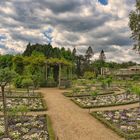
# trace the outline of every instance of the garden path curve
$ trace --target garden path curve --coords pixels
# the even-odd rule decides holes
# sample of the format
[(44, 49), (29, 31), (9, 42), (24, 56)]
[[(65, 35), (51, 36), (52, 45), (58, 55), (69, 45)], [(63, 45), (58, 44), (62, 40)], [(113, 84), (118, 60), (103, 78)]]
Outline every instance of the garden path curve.
[(62, 92), (64, 92), (64, 90), (60, 90), (56, 88), (46, 88), (39, 90), (42, 92), (47, 103), (48, 109), (47, 113), (51, 118), (53, 127), (55, 132), (59, 139), (60, 140), (124, 140), (124, 139), (120, 137), (114, 132), (108, 128), (107, 128), (97, 120), (90, 115), (88, 114), (88, 110), (86, 110), (82, 109), (69, 100), (69, 99), (62, 95)]

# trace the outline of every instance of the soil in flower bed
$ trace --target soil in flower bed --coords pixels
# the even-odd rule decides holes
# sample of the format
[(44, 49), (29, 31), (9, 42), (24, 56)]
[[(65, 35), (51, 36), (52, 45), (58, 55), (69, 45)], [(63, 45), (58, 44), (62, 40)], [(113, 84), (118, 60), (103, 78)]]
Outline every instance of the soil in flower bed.
[(133, 94), (126, 95), (126, 93), (121, 93), (123, 94), (114, 94), (102, 95), (98, 95), (96, 98), (97, 99), (93, 99), (96, 97), (88, 96), (90, 97), (85, 96), (87, 97), (78, 97), (72, 98), (73, 101), (80, 106), (84, 108), (91, 108), (98, 107), (111, 106), (120, 105), (134, 103), (138, 102), (139, 99), (137, 95)]
[(117, 110), (109, 111), (98, 111), (91, 113), (93, 116), (102, 122), (109, 127), (115, 131), (120, 135), (126, 138), (126, 139), (133, 140), (131, 139), (136, 139), (140, 138), (140, 108), (132, 108), (130, 109)]
[[(45, 103), (42, 98), (7, 98), (6, 101), (7, 105), (7, 109), (11, 109), (16, 107), (20, 105), (24, 105), (29, 107), (29, 110), (35, 111), (39, 110), (38, 111), (47, 109), (46, 108), (46, 107)], [(0, 110), (2, 110), (3, 106), (3, 104), (1, 100), (0, 101)]]
[[(20, 116), (12, 118), (9, 118), (8, 124), (9, 134), (11, 138), (11, 140), (50, 140), (49, 136), (48, 127), (47, 128), (48, 123), (46, 115), (41, 115), (37, 116)], [(0, 118), (0, 138), (1, 140), (4, 133), (4, 123), (3, 123), (4, 121), (2, 115)]]

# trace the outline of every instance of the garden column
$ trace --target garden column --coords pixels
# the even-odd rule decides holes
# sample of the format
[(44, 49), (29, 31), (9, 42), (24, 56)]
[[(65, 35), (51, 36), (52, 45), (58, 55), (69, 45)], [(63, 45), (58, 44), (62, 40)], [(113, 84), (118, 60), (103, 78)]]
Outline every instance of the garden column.
[(61, 84), (61, 64), (59, 64), (59, 85), (58, 85), (60, 88)]
[(72, 80), (72, 76), (73, 72), (72, 73), (72, 68), (70, 68), (70, 80)]
[(71, 68), (69, 68), (68, 71), (68, 79), (71, 80)]
[(46, 82), (47, 80), (47, 76), (48, 78), (47, 72), (47, 68), (48, 70), (47, 62), (46, 65)]
[(68, 67), (67, 68), (67, 80), (69, 80), (70, 76), (69, 77), (70, 71)]

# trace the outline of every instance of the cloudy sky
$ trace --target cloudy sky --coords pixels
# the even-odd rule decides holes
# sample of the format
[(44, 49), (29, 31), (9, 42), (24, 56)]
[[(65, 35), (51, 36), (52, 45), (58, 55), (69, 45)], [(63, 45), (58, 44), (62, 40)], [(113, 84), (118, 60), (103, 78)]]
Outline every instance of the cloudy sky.
[(0, 54), (11, 53), (19, 53), (23, 52), (28, 42), (35, 43), (46, 43), (51, 42), (52, 46), (59, 47), (71, 48), (76, 47), (79, 53), (84, 53), (88, 46), (92, 46), (94, 53), (95, 53), (94, 58), (97, 59), (100, 51), (104, 49), (107, 59), (107, 60), (120, 62), (125, 61), (135, 61), (140, 63), (140, 56), (132, 50), (133, 42), (130, 38), (131, 32), (128, 26), (129, 19), (128, 18), (129, 12), (134, 9), (135, 0), (0, 0)]

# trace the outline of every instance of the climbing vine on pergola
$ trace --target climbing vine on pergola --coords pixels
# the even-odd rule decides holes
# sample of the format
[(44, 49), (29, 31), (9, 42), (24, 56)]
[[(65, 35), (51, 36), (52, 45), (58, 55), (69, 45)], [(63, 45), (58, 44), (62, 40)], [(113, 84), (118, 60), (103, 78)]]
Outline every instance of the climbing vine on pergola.
[[(46, 82), (48, 79), (48, 69), (49, 67), (53, 67), (54, 72), (55, 71), (53, 74), (54, 79), (57, 80), (58, 80), (58, 84), (59, 88), (61, 86), (62, 78), (65, 78), (63, 77), (64, 71), (62, 74), (62, 71), (66, 70), (67, 76), (67, 80), (70, 80), (72, 76), (72, 70), (73, 64), (70, 62), (66, 60), (61, 58), (62, 59), (54, 58), (49, 58), (51, 59), (47, 59), (45, 65), (46, 63)], [(54, 75), (55, 72), (55, 76)]]

